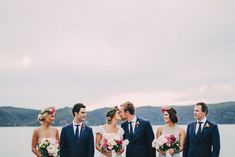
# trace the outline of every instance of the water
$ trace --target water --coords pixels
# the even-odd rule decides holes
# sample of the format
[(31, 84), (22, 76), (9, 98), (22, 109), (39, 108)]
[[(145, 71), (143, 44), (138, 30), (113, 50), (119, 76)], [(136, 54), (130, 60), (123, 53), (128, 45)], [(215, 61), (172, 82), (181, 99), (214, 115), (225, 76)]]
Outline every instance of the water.
[[(13, 157), (17, 156), (28, 157), (33, 157), (34, 155), (31, 150), (31, 140), (33, 129), (36, 127), (0, 127), (0, 149), (1, 147), (0, 156), (3, 157)], [(235, 125), (219, 125), (220, 134), (221, 138), (221, 150), (220, 157), (232, 157), (234, 156), (234, 152), (233, 150), (235, 146), (235, 143), (232, 142), (235, 140), (235, 134), (230, 132), (232, 132), (232, 130), (235, 130)], [(154, 132), (158, 126), (153, 126)], [(94, 131), (97, 127), (93, 127)], [(184, 128), (187, 126), (183, 126)], [(61, 129), (59, 126), (59, 130)], [(96, 156), (97, 157), (97, 153)]]

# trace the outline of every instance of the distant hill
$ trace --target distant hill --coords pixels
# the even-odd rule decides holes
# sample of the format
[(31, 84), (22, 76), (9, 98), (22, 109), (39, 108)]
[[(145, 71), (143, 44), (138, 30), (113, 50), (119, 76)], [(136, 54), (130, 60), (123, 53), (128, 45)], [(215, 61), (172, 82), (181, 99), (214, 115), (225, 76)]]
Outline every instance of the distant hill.
[[(12, 107), (0, 107), (0, 126), (38, 126), (39, 124), (37, 120), (37, 116), (40, 111), (38, 110), (20, 108)], [(212, 121), (219, 124), (235, 124), (235, 102), (224, 102), (222, 103), (212, 104), (208, 104), (209, 109), (208, 118)], [(143, 106), (136, 109), (136, 114), (141, 117), (151, 122), (151, 124), (155, 125), (164, 124), (162, 113), (160, 111), (160, 107)], [(88, 112), (87, 120), (86, 123), (91, 126), (100, 125), (105, 123), (105, 114), (109, 108), (100, 108), (102, 109), (97, 109), (93, 111)], [(186, 124), (194, 120), (193, 115), (193, 111), (194, 105), (187, 106), (175, 106), (178, 113), (179, 119), (179, 124)], [(67, 124), (71, 122), (73, 118), (71, 108), (65, 107), (57, 110), (56, 115), (55, 126), (62, 126)]]

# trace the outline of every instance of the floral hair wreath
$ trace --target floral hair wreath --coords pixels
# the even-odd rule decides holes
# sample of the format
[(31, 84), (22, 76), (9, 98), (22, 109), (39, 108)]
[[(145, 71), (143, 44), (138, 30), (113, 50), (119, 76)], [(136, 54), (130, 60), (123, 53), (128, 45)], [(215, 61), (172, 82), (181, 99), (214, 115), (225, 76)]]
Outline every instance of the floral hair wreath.
[(44, 118), (49, 115), (53, 115), (55, 112), (55, 107), (53, 106), (50, 107), (45, 109), (41, 111), (42, 112), (38, 115), (38, 119), (40, 122), (43, 121)]
[(49, 107), (49, 108), (42, 112), (40, 113), (42, 114), (46, 113), (51, 115), (52, 114), (56, 113), (55, 112), (55, 108), (56, 107), (53, 106)]
[(161, 108), (161, 112), (164, 113), (164, 111), (169, 111), (173, 108), (169, 106), (164, 106)]

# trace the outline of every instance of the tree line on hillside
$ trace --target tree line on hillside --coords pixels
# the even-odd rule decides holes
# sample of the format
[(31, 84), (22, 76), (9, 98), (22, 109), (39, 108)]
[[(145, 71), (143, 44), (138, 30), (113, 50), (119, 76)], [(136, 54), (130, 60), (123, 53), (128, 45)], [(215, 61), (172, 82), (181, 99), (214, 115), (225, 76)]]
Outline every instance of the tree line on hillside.
[[(0, 107), (0, 126), (37, 126), (41, 124), (37, 121), (37, 117), (40, 111), (38, 110), (20, 108), (12, 107)], [(235, 102), (223, 102), (225, 103), (209, 104), (209, 112), (207, 118), (216, 123), (221, 124), (235, 124)], [(152, 125), (159, 125), (164, 123), (163, 116), (160, 110), (160, 107), (144, 106), (136, 108), (136, 115), (142, 117), (142, 118), (150, 121)], [(99, 125), (104, 124), (106, 120), (105, 115), (109, 108), (101, 108), (87, 113), (87, 118), (86, 123), (91, 126), (95, 126)], [(174, 106), (178, 112), (179, 120), (179, 124), (186, 124), (194, 120), (193, 111), (194, 105), (190, 105), (188, 106)], [(63, 126), (71, 122), (73, 118), (72, 112), (72, 108), (67, 107), (57, 110), (56, 115), (56, 119), (54, 125), (57, 126)]]

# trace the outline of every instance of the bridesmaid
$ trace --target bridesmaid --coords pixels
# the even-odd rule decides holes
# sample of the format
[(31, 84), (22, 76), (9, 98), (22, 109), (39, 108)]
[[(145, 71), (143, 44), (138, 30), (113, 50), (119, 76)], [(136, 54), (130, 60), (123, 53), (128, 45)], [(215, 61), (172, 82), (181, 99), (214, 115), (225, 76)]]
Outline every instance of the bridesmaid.
[(59, 133), (58, 129), (51, 126), (53, 123), (55, 119), (55, 107), (51, 107), (43, 109), (39, 115), (38, 114), (38, 119), (41, 125), (33, 131), (32, 140), (32, 152), (38, 157), (42, 157), (42, 153), (41, 155), (39, 151), (38, 152), (38, 147), (40, 144), (40, 140), (44, 138), (50, 138), (59, 142)]
[[(183, 149), (184, 142), (185, 136), (185, 130), (177, 125), (176, 125), (178, 121), (177, 111), (172, 107), (168, 106), (163, 106), (161, 110), (162, 111), (164, 120), (166, 124), (161, 126), (157, 129), (156, 136), (158, 138), (162, 135), (168, 134), (172, 134), (175, 135), (176, 139), (179, 143), (179, 150), (175, 150), (172, 148), (171, 148), (168, 150), (172, 157), (180, 157), (180, 153)], [(158, 149), (159, 153), (158, 157), (166, 157), (166, 151), (159, 151)]]

